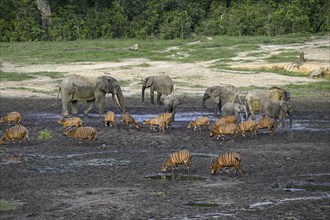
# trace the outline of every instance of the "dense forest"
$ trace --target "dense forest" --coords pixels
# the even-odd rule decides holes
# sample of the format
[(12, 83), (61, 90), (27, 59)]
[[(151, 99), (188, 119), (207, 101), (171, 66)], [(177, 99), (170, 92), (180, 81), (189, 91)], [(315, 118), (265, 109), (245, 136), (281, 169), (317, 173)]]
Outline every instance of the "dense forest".
[(0, 41), (4, 42), (23, 41), (56, 41), (116, 38), (163, 39), (187, 38), (196, 35), (212, 36), (219, 35), (241, 36), (246, 35), (258, 35), (273, 36), (294, 33), (317, 33), (330, 31), (330, 1), (326, 0), (0, 0)]

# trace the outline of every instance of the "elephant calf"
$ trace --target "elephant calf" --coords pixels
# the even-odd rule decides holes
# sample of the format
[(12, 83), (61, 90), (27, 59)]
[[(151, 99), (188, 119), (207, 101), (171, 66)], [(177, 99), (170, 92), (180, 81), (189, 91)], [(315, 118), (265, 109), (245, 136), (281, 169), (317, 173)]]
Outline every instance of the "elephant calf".
[(245, 114), (245, 118), (249, 117), (248, 116), (248, 114), (246, 106), (242, 104), (229, 102), (227, 102), (221, 107), (222, 116), (234, 115), (239, 118), (240, 114), (241, 113)]

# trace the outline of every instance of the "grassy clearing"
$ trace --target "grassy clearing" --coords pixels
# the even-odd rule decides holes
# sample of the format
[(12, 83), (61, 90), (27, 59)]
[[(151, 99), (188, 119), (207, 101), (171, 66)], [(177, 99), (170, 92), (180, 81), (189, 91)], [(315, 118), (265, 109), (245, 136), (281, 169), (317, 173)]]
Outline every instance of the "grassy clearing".
[(282, 52), (276, 55), (273, 55), (265, 59), (267, 61), (273, 63), (290, 62), (294, 63), (298, 61), (299, 57), (299, 52), (297, 51), (285, 51), (287, 52)]
[[(204, 37), (196, 37), (192, 39), (162, 40), (147, 40), (125, 39), (120, 40), (116, 39), (106, 40), (75, 41), (63, 42), (27, 42), (1, 43), (0, 48), (2, 52), (2, 60), (17, 64), (34, 64), (84, 62), (111, 61), (116, 62), (124, 59), (135, 58), (146, 58), (152, 60), (173, 60), (181, 62), (191, 62), (230, 58), (234, 56), (239, 52), (254, 50), (258, 48), (260, 44), (282, 44), (301, 43), (309, 40), (311, 35), (296, 34), (292, 35), (280, 36), (271, 38), (262, 36), (231, 37), (227, 36), (217, 36), (210, 40)], [(131, 51), (127, 49), (135, 43), (139, 44), (139, 51)], [(189, 54), (189, 56), (180, 56), (180, 54)], [(169, 48), (175, 48), (178, 50), (169, 50)]]

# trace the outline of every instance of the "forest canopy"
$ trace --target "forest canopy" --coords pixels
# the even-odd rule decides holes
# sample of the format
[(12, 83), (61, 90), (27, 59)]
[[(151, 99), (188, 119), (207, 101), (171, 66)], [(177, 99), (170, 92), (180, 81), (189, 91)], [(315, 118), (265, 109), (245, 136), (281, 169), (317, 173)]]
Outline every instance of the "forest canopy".
[(294, 33), (319, 33), (330, 31), (330, 1), (324, 0), (93, 0), (1, 0), (0, 7), (0, 41), (4, 42), (25, 41), (57, 41), (118, 38), (157, 39), (165, 39), (188, 38), (195, 35), (213, 36), (218, 35), (240, 36), (249, 35), (256, 35), (273, 36)]

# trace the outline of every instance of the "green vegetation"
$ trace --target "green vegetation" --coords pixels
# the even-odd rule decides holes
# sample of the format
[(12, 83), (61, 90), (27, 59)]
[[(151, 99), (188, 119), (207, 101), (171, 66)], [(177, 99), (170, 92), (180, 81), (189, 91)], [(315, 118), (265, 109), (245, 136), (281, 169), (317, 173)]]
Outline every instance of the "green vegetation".
[[(23, 41), (64, 41), (126, 38), (147, 39), (168, 39), (189, 38), (196, 35), (213, 36), (227, 35), (232, 36), (275, 36), (293, 33), (325, 33), (330, 31), (329, 13), (330, 4), (328, 0), (297, 0), (293, 1), (263, 0), (228, 0), (224, 1), (212, 0), (168, 0), (164, 1), (146, 0), (122, 1), (123, 0), (101, 1), (79, 0), (75, 1), (47, 0), (38, 1), (32, 0), (2, 0), (0, 6), (0, 41), (6, 42)], [(43, 9), (47, 17), (40, 16)], [(41, 8), (37, 6), (38, 2), (43, 2)], [(50, 7), (45, 9), (45, 5)]]
[(0, 212), (5, 211), (14, 210), (20, 206), (24, 205), (26, 203), (19, 201), (14, 201), (16, 200), (10, 201), (1, 199), (0, 202)]
[(6, 72), (4, 72), (0, 70), (0, 81), (22, 81), (36, 78), (39, 76), (49, 77), (53, 79), (61, 78), (65, 77), (63, 73), (55, 72), (43, 72), (25, 73)]
[(288, 62), (293, 62), (293, 63), (298, 61), (299, 59), (299, 52), (297, 51), (285, 51), (287, 52), (282, 52), (276, 55), (273, 55), (265, 59), (266, 60), (273, 63)]
[(161, 197), (165, 196), (167, 194), (164, 192), (151, 192), (150, 195)]
[(51, 132), (50, 132), (46, 129), (41, 131), (40, 130), (38, 137), (39, 140), (48, 140), (53, 138), (53, 136)]
[[(106, 61), (115, 62), (126, 59), (135, 58), (144, 58), (157, 61), (161, 60), (165, 61), (172, 60), (180, 62), (191, 62), (215, 60), (226, 61), (235, 56), (240, 52), (244, 52), (258, 49), (260, 44), (267, 40), (268, 44), (279, 44), (305, 42), (315, 36), (303, 34), (295, 34), (288, 36), (279, 36), (271, 38), (263, 36), (248, 36), (238, 37), (218, 36), (210, 40), (204, 37), (196, 37), (192, 39), (158, 40), (139, 40), (135, 39), (111, 40), (98, 40), (66, 42), (32, 42), (4, 43), (0, 44), (0, 49), (2, 52), (2, 59), (16, 64), (50, 64), (80, 62), (97, 62)], [(139, 43), (139, 51), (129, 51), (128, 47), (135, 43)], [(37, 73), (52, 77), (62, 77), (61, 73)], [(296, 60), (294, 57), (294, 52), (287, 54), (283, 52), (286, 58)], [(140, 67), (149, 67), (146, 63)], [(182, 54), (188, 54), (184, 57)]]

